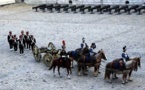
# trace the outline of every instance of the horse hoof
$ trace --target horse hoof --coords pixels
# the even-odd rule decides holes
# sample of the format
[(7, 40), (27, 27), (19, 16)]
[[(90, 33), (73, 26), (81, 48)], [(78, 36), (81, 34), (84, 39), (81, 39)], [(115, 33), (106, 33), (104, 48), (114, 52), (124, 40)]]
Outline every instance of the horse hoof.
[(113, 79), (118, 79), (118, 77), (113, 77)]
[(123, 85), (125, 85), (125, 82), (122, 82)]
[(62, 76), (59, 77), (62, 78)]
[(68, 79), (71, 79), (70, 75), (69, 77), (68, 75)]
[(132, 82), (134, 80), (130, 79), (128, 81)]
[(102, 72), (97, 72), (100, 73)]
[(89, 75), (87, 73), (83, 73), (83, 75)]

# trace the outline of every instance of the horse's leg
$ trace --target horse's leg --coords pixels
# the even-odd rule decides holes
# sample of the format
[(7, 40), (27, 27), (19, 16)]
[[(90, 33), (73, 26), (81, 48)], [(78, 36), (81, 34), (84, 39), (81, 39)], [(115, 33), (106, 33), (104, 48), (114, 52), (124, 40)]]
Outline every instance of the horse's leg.
[(55, 74), (55, 70), (56, 66), (54, 66), (53, 69), (53, 75), (56, 76)]
[(97, 65), (95, 65), (94, 68), (94, 76), (97, 77), (98, 75), (98, 70), (99, 72)]
[(72, 78), (70, 76), (70, 68), (67, 67), (67, 75), (68, 79)]
[(60, 73), (60, 66), (58, 64), (58, 73), (61, 79), (61, 77), (62, 77)]
[(86, 70), (86, 66), (83, 66), (82, 69), (83, 75), (87, 75)]
[(102, 73), (99, 71), (100, 68), (100, 65), (99, 64), (98, 69), (98, 73)]
[(132, 71), (133, 70), (131, 70), (128, 75), (128, 81), (132, 81), (131, 77)]
[(71, 62), (71, 68), (73, 68), (73, 59)]
[(81, 67), (82, 66), (78, 65), (78, 76), (81, 76), (80, 70), (81, 72)]
[(125, 73), (123, 73), (122, 78), (122, 84), (125, 84)]

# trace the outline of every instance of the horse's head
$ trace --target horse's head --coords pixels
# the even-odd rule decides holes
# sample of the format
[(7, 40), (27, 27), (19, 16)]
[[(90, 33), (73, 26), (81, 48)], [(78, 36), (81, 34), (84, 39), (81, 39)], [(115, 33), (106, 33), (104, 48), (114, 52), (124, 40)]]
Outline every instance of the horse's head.
[(105, 60), (107, 60), (107, 59), (103, 50), (102, 49), (97, 52), (101, 54), (101, 58)]

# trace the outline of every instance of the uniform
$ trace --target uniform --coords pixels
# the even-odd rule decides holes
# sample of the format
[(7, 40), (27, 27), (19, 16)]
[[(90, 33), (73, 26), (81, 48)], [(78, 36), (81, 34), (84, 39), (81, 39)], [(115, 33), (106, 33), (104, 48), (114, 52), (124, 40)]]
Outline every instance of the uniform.
[(10, 50), (14, 49), (13, 48), (13, 36), (11, 31), (10, 30), (8, 37), (7, 35), (7, 40), (9, 44)]
[(36, 41), (36, 40), (33, 36), (32, 34), (31, 36), (31, 40), (30, 38), (31, 45), (31, 49), (33, 49), (35, 45)]
[(67, 54), (65, 50), (66, 46), (65, 45), (65, 41), (63, 39), (62, 44), (63, 44), (62, 47), (62, 51), (60, 53), (60, 57), (59, 59), (60, 63), (62, 59), (62, 66), (64, 66), (65, 61), (67, 57)]
[(81, 46), (81, 50), (87, 46), (87, 44), (85, 42), (85, 38), (83, 36), (82, 41), (82, 42), (80, 46)]
[(14, 51), (17, 51), (18, 47), (18, 40), (16, 36), (17, 35), (14, 35), (13, 40)]
[(126, 52), (126, 46), (124, 46), (123, 49), (122, 57), (124, 62), (128, 61), (129, 59), (129, 57), (127, 53)]
[(20, 34), (19, 45), (20, 54), (23, 54), (24, 52), (24, 46), (22, 36)]
[(25, 36), (26, 46), (27, 49), (30, 49), (31, 42), (30, 39), (29, 32), (27, 31)]
[(26, 48), (26, 43), (24, 31), (22, 29), (21, 34), (23, 42), (24, 48)]

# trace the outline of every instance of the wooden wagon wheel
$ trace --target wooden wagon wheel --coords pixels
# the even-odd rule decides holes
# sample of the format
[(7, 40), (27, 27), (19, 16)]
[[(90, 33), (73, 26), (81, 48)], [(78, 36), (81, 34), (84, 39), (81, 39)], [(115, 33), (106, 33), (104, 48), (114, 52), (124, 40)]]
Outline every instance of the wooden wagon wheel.
[(36, 44), (32, 50), (33, 55), (36, 62), (40, 62), (41, 58), (41, 54), (37, 45)]
[(53, 56), (51, 54), (47, 53), (43, 56), (43, 61), (46, 66), (49, 67), (52, 65), (53, 60)]

